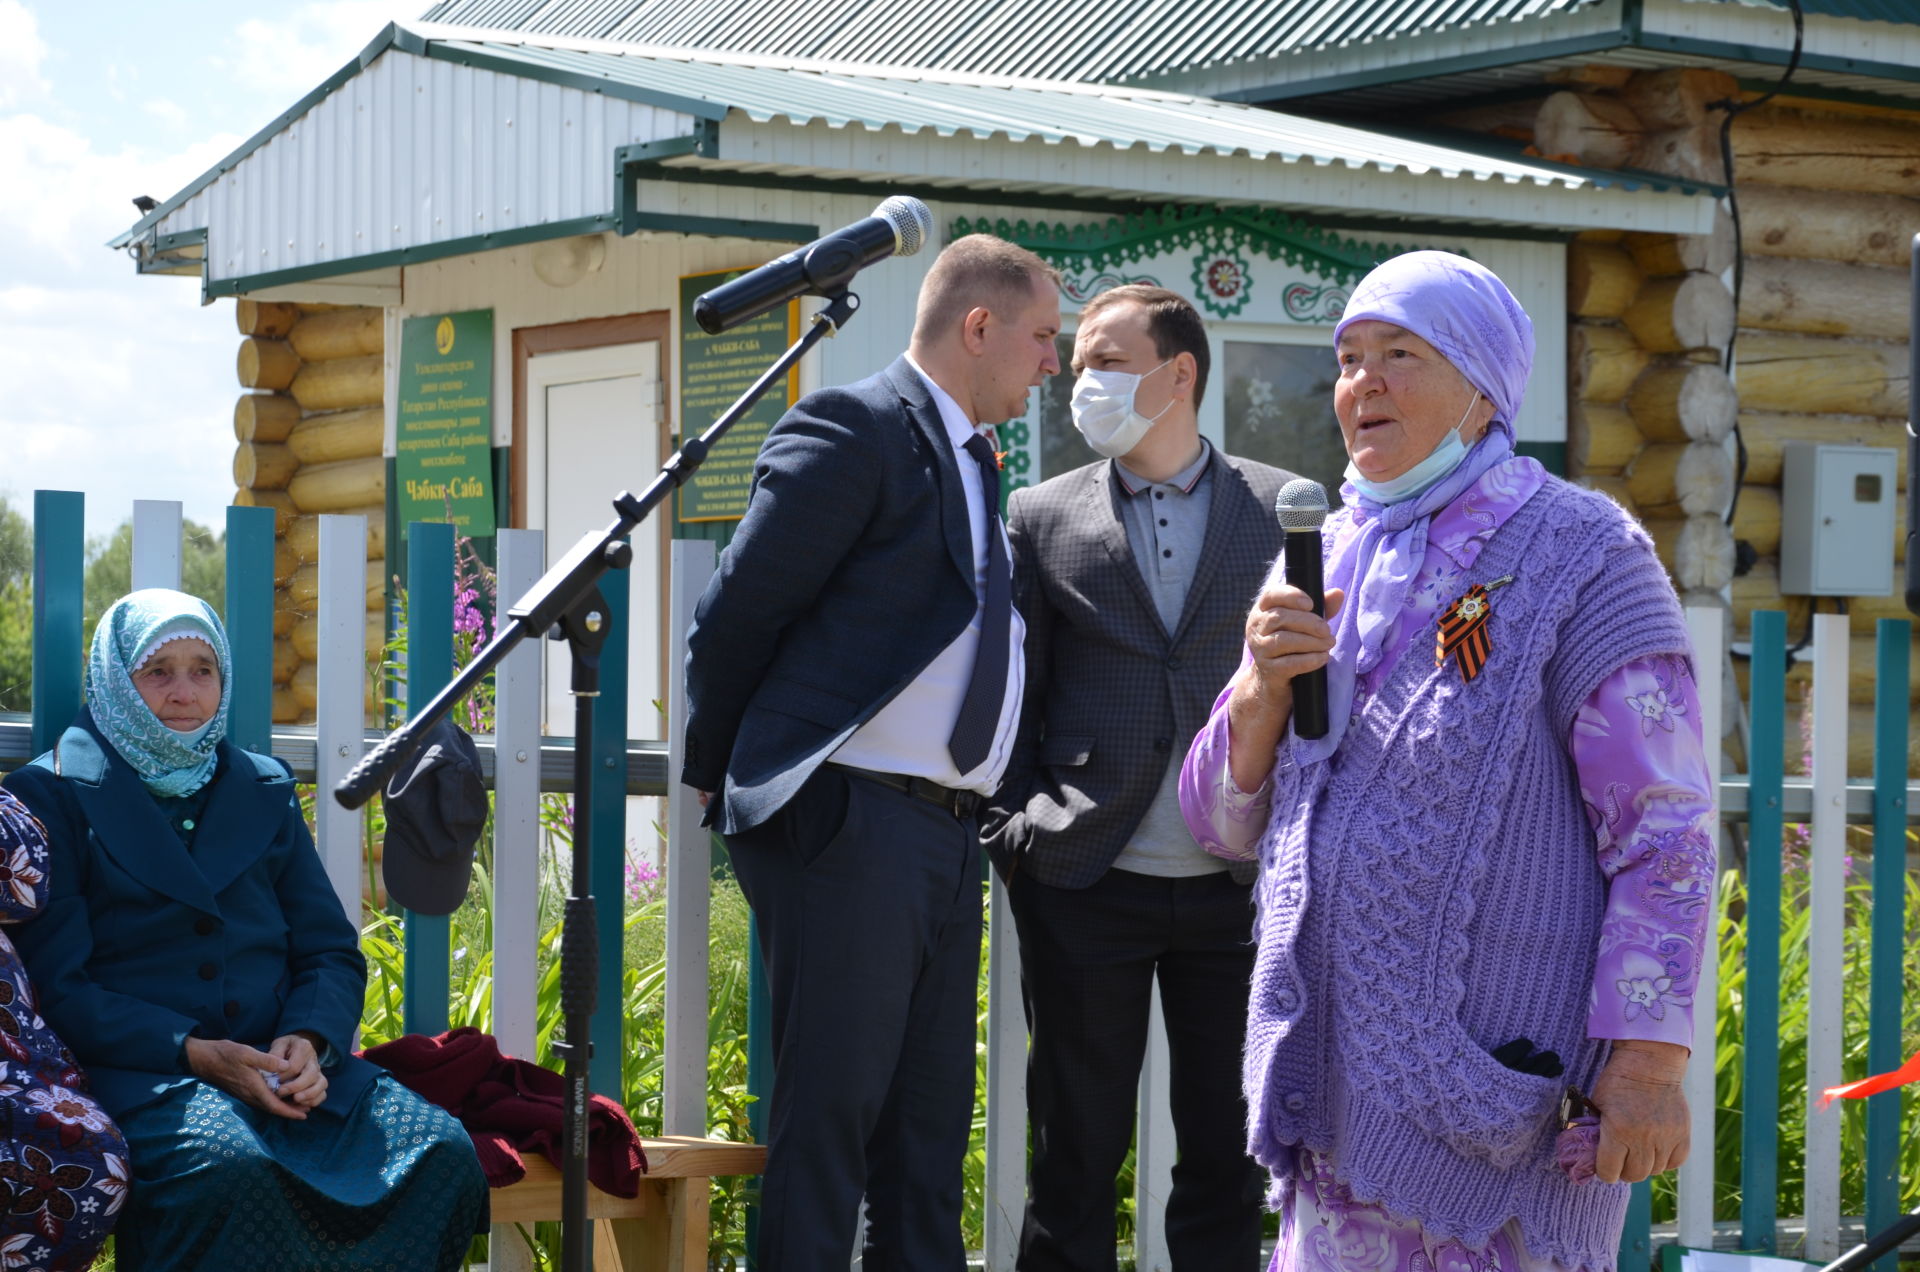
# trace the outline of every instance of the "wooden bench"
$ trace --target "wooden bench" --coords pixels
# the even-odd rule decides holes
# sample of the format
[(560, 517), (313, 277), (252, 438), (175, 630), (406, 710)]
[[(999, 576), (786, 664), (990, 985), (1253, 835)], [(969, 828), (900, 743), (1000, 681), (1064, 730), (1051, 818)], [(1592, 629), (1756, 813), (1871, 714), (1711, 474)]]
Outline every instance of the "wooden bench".
[[(761, 1174), (765, 1166), (765, 1146), (681, 1136), (642, 1139), (649, 1170), (642, 1178), (639, 1195), (631, 1199), (618, 1198), (589, 1185), (588, 1214), (594, 1222), (592, 1267), (600, 1272), (705, 1272), (708, 1256), (709, 1180), (715, 1177)], [(500, 1226), (562, 1219), (562, 1174), (537, 1152), (525, 1157), (527, 1173), (519, 1183), (492, 1192), (492, 1223)]]

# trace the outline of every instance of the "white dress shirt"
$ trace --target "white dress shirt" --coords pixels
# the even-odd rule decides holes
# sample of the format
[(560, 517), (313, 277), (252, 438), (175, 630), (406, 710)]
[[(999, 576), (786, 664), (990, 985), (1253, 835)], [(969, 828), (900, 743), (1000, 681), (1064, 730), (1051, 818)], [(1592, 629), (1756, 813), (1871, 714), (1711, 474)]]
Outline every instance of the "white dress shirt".
[(1011, 556), (1004, 531), (986, 517), (982, 478), (977, 461), (963, 448), (977, 429), (956, 401), (908, 357), (908, 361), (928, 387), (940, 413), (965, 492), (972, 550), (976, 608), (971, 622), (931, 663), (832, 755), (833, 762), (871, 770), (922, 777), (944, 786), (991, 795), (1003, 776), (1017, 727), (1024, 686), (1024, 623), (1016, 608), (1010, 617), (1008, 673), (999, 719), (986, 760), (966, 774), (957, 771), (947, 746), (973, 672), (984, 616), (989, 528), (1001, 534)]

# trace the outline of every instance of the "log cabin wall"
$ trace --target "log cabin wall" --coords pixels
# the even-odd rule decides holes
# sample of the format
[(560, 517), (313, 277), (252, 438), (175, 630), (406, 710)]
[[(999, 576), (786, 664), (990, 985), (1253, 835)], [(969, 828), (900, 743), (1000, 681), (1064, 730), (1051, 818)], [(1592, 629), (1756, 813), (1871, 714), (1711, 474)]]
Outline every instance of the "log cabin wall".
[[(1744, 274), (1737, 313), (1726, 285), (1735, 250), (1731, 224), (1698, 239), (1643, 235), (1585, 236), (1570, 250), (1570, 474), (1613, 495), (1641, 517), (1688, 601), (1725, 596), (1737, 641), (1746, 639), (1754, 609), (1785, 609), (1793, 641), (1807, 633), (1813, 600), (1780, 594), (1781, 466), (1783, 442), (1797, 440), (1896, 448), (1901, 492), (1908, 481), (1903, 425), (1908, 409), (1909, 247), (1920, 217), (1920, 112), (1786, 97), (1736, 116), (1732, 134)], [(1536, 151), (1598, 166), (1634, 166), (1717, 183), (1724, 181), (1718, 141), (1721, 113), (1709, 104), (1739, 92), (1730, 77), (1699, 69), (1636, 73), (1596, 67), (1576, 74), (1540, 104), (1532, 129)], [(1891, 595), (1846, 598), (1853, 638), (1849, 771), (1870, 774), (1874, 630), (1878, 618), (1907, 616), (1903, 595), (1905, 526), (1897, 531)], [(1790, 700), (1804, 699), (1811, 667), (1796, 662), (1788, 678)], [(1726, 336), (1736, 326), (1734, 376), (1719, 371)], [(1739, 472), (1731, 432), (1736, 419), (1748, 456)], [(1802, 742), (1789, 730), (1789, 762), (1798, 765)], [(1739, 483), (1731, 527), (1723, 519), (1736, 479)], [(1910, 752), (1910, 773), (1920, 776), (1920, 753)], [(1746, 663), (1735, 670), (1744, 693)]]
[[(380, 308), (258, 302), (244, 299), (237, 303), (236, 322), (242, 338), (236, 365), (243, 390), (234, 407), (236, 448), (233, 465), (237, 504), (275, 508), (277, 529), (273, 722), (312, 723), (316, 699), (318, 515), (340, 513), (364, 514), (368, 528), (366, 616), (368, 649), (382, 648), (386, 569), (385, 463), (383, 459), (384, 315)], [(370, 673), (368, 710), (371, 714), (379, 675)]]

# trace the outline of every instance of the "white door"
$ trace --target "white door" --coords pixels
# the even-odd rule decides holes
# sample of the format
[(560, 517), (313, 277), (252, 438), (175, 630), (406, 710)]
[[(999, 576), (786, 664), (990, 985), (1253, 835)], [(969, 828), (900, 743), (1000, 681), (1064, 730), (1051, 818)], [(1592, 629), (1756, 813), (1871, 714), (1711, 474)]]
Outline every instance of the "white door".
[[(658, 342), (648, 341), (534, 356), (527, 361), (527, 513), (529, 526), (544, 529), (549, 567), (589, 531), (603, 530), (615, 517), (611, 501), (622, 490), (639, 491), (660, 468), (661, 421)], [(667, 533), (663, 507), (633, 532), (633, 564), (624, 572), (629, 589), (627, 737), (658, 741), (663, 723), (654, 702), (664, 700), (660, 665), (664, 618), (662, 556)], [(573, 735), (570, 663), (564, 643), (548, 642), (544, 675), (543, 732), (554, 737)], [(642, 861), (658, 862), (659, 849), (652, 826), (655, 800), (628, 800), (627, 844)], [(602, 585), (610, 588), (623, 580), (612, 573)]]

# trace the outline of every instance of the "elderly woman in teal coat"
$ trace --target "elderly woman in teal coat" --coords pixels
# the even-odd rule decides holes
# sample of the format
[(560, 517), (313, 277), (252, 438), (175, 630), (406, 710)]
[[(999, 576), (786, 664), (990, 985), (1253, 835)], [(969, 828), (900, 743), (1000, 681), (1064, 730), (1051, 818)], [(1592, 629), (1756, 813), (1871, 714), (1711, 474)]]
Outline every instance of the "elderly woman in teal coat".
[(225, 632), (208, 605), (183, 593), (151, 588), (123, 597), (99, 621), (87, 666), (88, 705), (52, 749), (5, 781), (47, 828), (52, 894), (42, 914), (19, 930), (18, 943), (50, 1024), (67, 1040), (130, 1147), (132, 1186), (116, 1240), (122, 1269), (275, 1268), (279, 1269), (456, 1268), (487, 1213), (485, 1182), (464, 1129), (351, 1051), (366, 989), (357, 938), (315, 850), (285, 765), (224, 741), (232, 678)]

